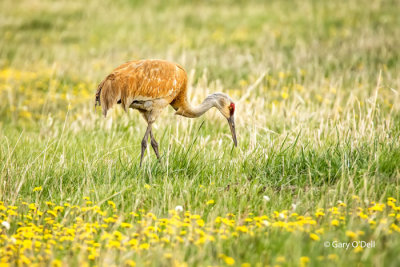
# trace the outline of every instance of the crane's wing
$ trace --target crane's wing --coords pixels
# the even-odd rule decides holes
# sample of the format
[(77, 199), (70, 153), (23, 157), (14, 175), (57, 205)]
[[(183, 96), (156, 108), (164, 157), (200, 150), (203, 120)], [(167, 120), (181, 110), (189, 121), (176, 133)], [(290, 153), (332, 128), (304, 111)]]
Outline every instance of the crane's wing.
[(177, 64), (161, 60), (141, 60), (128, 62), (118, 67), (99, 84), (96, 94), (96, 103), (102, 106), (104, 116), (106, 116), (108, 111), (115, 103), (120, 103), (125, 110), (135, 101), (145, 101), (159, 99), (164, 99), (167, 103), (171, 103), (181, 90), (186, 85), (187, 75), (183, 68)]

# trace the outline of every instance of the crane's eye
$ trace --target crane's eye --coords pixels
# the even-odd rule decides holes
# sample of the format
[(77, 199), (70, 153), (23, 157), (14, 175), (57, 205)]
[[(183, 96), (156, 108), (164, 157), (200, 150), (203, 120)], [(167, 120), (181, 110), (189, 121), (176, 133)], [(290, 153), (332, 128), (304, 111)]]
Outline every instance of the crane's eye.
[(234, 113), (235, 109), (235, 104), (233, 103), (231, 103), (229, 107), (231, 117)]

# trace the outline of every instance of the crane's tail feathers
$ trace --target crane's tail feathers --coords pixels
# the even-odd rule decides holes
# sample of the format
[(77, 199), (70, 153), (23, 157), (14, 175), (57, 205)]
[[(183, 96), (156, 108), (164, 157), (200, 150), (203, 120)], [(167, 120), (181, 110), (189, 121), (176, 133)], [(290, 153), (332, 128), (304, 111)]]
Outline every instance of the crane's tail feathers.
[(121, 99), (121, 94), (120, 89), (117, 84), (113, 84), (114, 80), (114, 75), (112, 74), (108, 76), (99, 84), (96, 94), (95, 103), (95, 108), (98, 105), (102, 107), (102, 112), (105, 117), (106, 117), (107, 113), (108, 110)]
[(95, 109), (97, 106), (101, 106), (100, 100), (100, 96), (102, 88), (106, 80), (103, 80), (98, 86), (95, 96)]
[(107, 115), (107, 111), (121, 98), (121, 93), (118, 86), (113, 86), (114, 76), (113, 74), (110, 74), (101, 82), (97, 88), (95, 102), (95, 108), (100, 105), (102, 108), (104, 117), (108, 116)]

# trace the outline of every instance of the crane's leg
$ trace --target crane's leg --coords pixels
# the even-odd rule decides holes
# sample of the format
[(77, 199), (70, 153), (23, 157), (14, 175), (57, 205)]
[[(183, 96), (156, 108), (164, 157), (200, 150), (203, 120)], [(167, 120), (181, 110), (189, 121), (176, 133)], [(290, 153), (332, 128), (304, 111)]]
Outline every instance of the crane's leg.
[(150, 130), (150, 132), (151, 144), (156, 155), (158, 160), (160, 160), (160, 158), (158, 148), (158, 144), (153, 135), (152, 130)]
[(141, 167), (144, 154), (145, 151), (147, 147), (148, 137), (151, 131), (151, 127), (152, 127), (151, 123), (149, 123), (144, 136), (141, 143), (141, 150), (140, 167)]

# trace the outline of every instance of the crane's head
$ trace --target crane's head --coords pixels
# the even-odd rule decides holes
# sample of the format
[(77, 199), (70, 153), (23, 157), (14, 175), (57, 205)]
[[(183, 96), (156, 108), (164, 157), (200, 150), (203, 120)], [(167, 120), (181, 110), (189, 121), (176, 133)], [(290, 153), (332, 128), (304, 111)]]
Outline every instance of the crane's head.
[(229, 124), (232, 136), (233, 141), (235, 146), (237, 146), (237, 142), (235, 126), (234, 118), (235, 110), (235, 105), (233, 101), (228, 95), (221, 93), (216, 93), (212, 95), (214, 96), (216, 100), (215, 102), (215, 106), (227, 120)]

